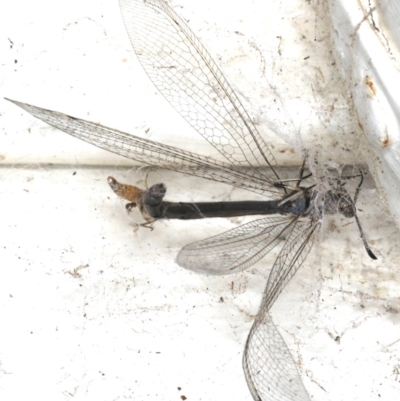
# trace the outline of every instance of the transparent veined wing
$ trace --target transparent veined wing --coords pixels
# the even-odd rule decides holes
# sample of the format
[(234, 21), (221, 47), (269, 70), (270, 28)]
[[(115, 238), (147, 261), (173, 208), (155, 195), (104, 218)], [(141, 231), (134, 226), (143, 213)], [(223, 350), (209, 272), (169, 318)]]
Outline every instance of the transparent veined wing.
[(190, 270), (206, 274), (221, 275), (229, 274), (240, 271), (254, 264), (280, 243), (285, 242), (271, 270), (260, 307), (246, 343), (243, 361), (243, 365), (249, 388), (255, 400), (260, 401), (309, 401), (309, 397), (305, 389), (295, 363), (285, 343), (274, 324), (269, 314), (271, 307), (283, 289), (287, 285), (304, 261), (313, 245), (314, 234), (319, 224), (310, 219), (304, 220), (298, 217), (291, 218), (278, 216), (260, 219), (243, 225), (216, 236), (187, 245), (180, 252), (177, 259), (178, 264)]
[(187, 269), (206, 274), (219, 275), (224, 275), (234, 273), (245, 269), (254, 264), (268, 253), (279, 243), (285, 239), (285, 233), (293, 223), (293, 218), (279, 216), (277, 217), (268, 217), (250, 222), (218, 235), (199, 241), (189, 244), (182, 248), (177, 257), (177, 263), (181, 266)]
[(319, 224), (311, 220), (304, 222), (297, 218), (287, 231), (287, 238), (271, 270), (260, 307), (246, 343), (243, 359), (243, 367), (249, 388), (255, 400), (264, 401), (311, 401), (305, 389), (295, 363), (286, 344), (275, 326), (269, 314), (270, 309), (280, 293), (301, 266), (308, 254), (314, 242), (314, 234)]
[(200, 42), (183, 19), (163, 0), (120, 0), (121, 12), (131, 43), (138, 58), (148, 76), (159, 91), (187, 122), (221, 153), (230, 164), (242, 166), (263, 167), (265, 168), (252, 174), (258, 174), (271, 184), (279, 178), (273, 167), (277, 164), (273, 155), (263, 140), (242, 104), (223, 74), (208, 52)]
[(233, 167), (228, 164), (200, 155), (146, 139), (114, 129), (56, 112), (13, 100), (7, 99), (41, 120), (52, 126), (93, 145), (147, 165), (151, 165), (227, 184), (245, 189), (269, 197), (281, 197), (282, 189), (272, 186), (257, 174), (253, 174), (256, 170)]

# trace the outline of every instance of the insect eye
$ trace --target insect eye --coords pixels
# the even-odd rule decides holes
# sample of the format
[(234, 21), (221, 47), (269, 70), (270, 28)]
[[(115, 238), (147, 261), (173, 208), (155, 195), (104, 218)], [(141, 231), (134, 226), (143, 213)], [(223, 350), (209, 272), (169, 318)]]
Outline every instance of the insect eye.
[(341, 214), (347, 218), (349, 218), (354, 217), (355, 213), (354, 207), (353, 203), (346, 199), (341, 198), (343, 199), (339, 202), (339, 210), (340, 214)]

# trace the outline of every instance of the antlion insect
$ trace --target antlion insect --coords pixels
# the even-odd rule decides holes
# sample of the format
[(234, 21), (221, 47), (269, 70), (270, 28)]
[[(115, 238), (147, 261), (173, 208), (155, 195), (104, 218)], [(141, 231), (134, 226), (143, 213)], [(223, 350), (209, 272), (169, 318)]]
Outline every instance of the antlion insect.
[[(144, 226), (151, 227), (159, 219), (192, 219), (249, 215), (269, 215), (216, 236), (187, 245), (180, 252), (177, 260), (179, 265), (197, 272), (215, 275), (231, 274), (247, 268), (258, 261), (280, 243), (282, 247), (271, 270), (260, 307), (246, 342), (243, 359), (243, 368), (250, 391), (255, 400), (289, 400), (304, 401), (309, 399), (291, 355), (268, 313), (278, 296), (302, 264), (310, 251), (317, 230), (324, 215), (340, 214), (347, 218), (355, 218), (367, 253), (373, 259), (377, 259), (366, 242), (356, 211), (355, 205), (363, 179), (362, 175), (327, 182), (329, 189), (324, 192), (316, 188), (315, 184), (304, 184), (305, 180), (311, 178), (311, 174), (305, 175), (305, 162), (296, 177), (282, 181), (276, 170), (276, 161), (269, 147), (263, 140), (237, 96), (209, 54), (183, 20), (162, 0), (120, 0), (122, 14), (131, 43), (139, 60), (152, 82), (183, 118), (223, 155), (227, 162), (217, 161), (207, 157), (148, 140), (60, 113), (15, 101), (13, 102), (36, 117), (57, 128), (89, 143), (139, 162), (232, 185), (265, 196), (266, 201), (218, 202), (193, 202), (189, 203), (165, 201), (166, 188), (164, 184), (157, 184), (145, 190), (130, 185), (122, 184), (112, 177), (107, 178), (109, 185), (117, 195), (129, 201), (127, 210), (137, 206), (145, 220)], [(344, 187), (345, 179), (360, 177), (360, 182), (353, 198)]]

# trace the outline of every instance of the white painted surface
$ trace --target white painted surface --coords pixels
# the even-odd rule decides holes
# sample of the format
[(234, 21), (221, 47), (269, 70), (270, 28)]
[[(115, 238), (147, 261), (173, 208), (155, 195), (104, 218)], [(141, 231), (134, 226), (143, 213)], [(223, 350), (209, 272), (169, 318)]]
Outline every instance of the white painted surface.
[(360, 136), (365, 140), (366, 160), (377, 184), (382, 198), (388, 206), (398, 226), (400, 225), (400, 209), (398, 199), (400, 191), (400, 99), (398, 95), (400, 87), (400, 38), (399, 29), (400, 9), (399, 2), (395, 0), (375, 1), (343, 1), (331, 1), (333, 32), (333, 38), (337, 52), (338, 65), (348, 83), (348, 87), (353, 96), (355, 110), (364, 135)]
[[(293, 153), (293, 149), (312, 148), (324, 162), (350, 164), (364, 160), (360, 146), (360, 130), (353, 111), (350, 95), (337, 69), (332, 51), (327, 5), (317, 4), (316, 9), (309, 3), (300, 1), (270, 2), (254, 0), (244, 5), (223, 0), (213, 1), (194, 2), (176, 1), (176, 10), (189, 21), (190, 25), (220, 65), (240, 96), (267, 141), (273, 143), (279, 164), (299, 165), (301, 158)], [(1, 24), (3, 41), (1, 70), (3, 78), (0, 95), (59, 111), (134, 133), (142, 134), (148, 127), (150, 138), (174, 144), (208, 154), (212, 151), (206, 142), (190, 129), (155, 90), (135, 58), (122, 23), (117, 2), (53, 2), (42, 0), (33, 4), (20, 0), (9, 6)], [(123, 159), (116, 158), (71, 139), (31, 119), (13, 106), (1, 100), (2, 126), (6, 135), (2, 150), (3, 163), (76, 163), (98, 165), (126, 163)], [(268, 130), (268, 126), (273, 128), (274, 134)]]
[[(131, 163), (68, 137), (33, 119), (6, 102), (0, 101), (1, 178), (1, 195), (0, 301), (0, 360), (0, 399), (87, 400), (179, 400), (182, 394), (189, 400), (251, 400), (240, 366), (243, 346), (275, 253), (258, 263), (254, 268), (233, 277), (202, 277), (183, 270), (172, 261), (181, 247), (187, 243), (241, 224), (243, 219), (188, 223), (172, 222), (158, 224), (155, 231), (141, 230), (134, 235), (123, 207), (108, 188), (105, 178), (111, 174), (122, 180), (137, 182), (138, 176), (117, 167)], [(388, 214), (381, 211), (372, 183), (365, 185), (360, 202), (360, 218), (378, 262), (369, 261), (362, 247), (354, 224), (339, 220), (326, 225), (325, 237), (274, 307), (273, 318), (291, 348), (312, 399), (325, 401), (395, 399), (399, 391), (399, 276), (398, 233)], [(300, 148), (299, 135), (305, 147), (312, 146), (329, 165), (363, 162), (362, 134), (346, 86), (334, 64), (325, 5), (297, 1), (273, 2), (262, 0), (240, 3), (219, 1), (185, 2), (174, 2), (232, 81), (269, 142), (273, 139), (264, 127), (271, 122), (290, 144), (289, 148), (283, 140), (276, 143), (280, 164), (298, 164), (290, 147)], [(121, 21), (117, 1), (54, 2), (39, 0), (33, 3), (21, 0), (7, 4), (7, 13), (1, 13), (0, 94), (135, 133), (149, 129), (152, 138), (208, 154), (210, 150), (158, 96), (134, 58)], [(207, 193), (216, 194), (214, 199), (228, 199), (239, 194), (228, 187), (156, 171), (150, 179), (167, 183), (169, 194), (186, 199), (209, 199)], [(45, 167), (45, 163), (68, 164), (67, 168)], [(87, 169), (86, 164), (103, 167)]]
[[(0, 319), (3, 328), (0, 332), (0, 398), (9, 401), (25, 399), (62, 400), (179, 400), (182, 394), (189, 400), (251, 400), (242, 372), (241, 361), (244, 343), (259, 303), (269, 270), (277, 253), (273, 252), (248, 271), (228, 277), (206, 277), (186, 271), (175, 264), (174, 259), (182, 245), (216, 234), (245, 222), (244, 218), (186, 222), (159, 222), (154, 231), (142, 229), (135, 234), (120, 200), (110, 192), (105, 178), (110, 173), (122, 180), (140, 182), (141, 175), (118, 168), (37, 168), (1, 168), (0, 173), (2, 178), (0, 219), (2, 223), (0, 257)], [(389, 216), (368, 200), (376, 192), (368, 181), (359, 203), (361, 219), (371, 245), (379, 258), (376, 262), (369, 259), (361, 244), (355, 224), (343, 219), (334, 219), (324, 227), (324, 234), (308, 259), (274, 306), (273, 318), (293, 353), (311, 398), (326, 401), (355, 400), (395, 399), (400, 389), (398, 376), (399, 364), (399, 250), (390, 239), (399, 236)], [(150, 184), (159, 181), (168, 183), (169, 199), (201, 199), (208, 199), (208, 191), (220, 199), (235, 199), (243, 197), (240, 192), (229, 187), (159, 171), (150, 173)], [(132, 215), (134, 221), (141, 222), (139, 215)]]

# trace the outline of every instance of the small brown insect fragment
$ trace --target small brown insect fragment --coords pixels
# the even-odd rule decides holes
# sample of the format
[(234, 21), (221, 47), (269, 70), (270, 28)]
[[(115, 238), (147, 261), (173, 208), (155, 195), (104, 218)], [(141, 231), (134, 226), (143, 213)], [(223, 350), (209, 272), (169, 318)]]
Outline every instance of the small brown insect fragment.
[(372, 97), (376, 95), (377, 91), (377, 89), (371, 77), (370, 76), (366, 76), (365, 81), (366, 84), (370, 90), (369, 96), (370, 95)]

